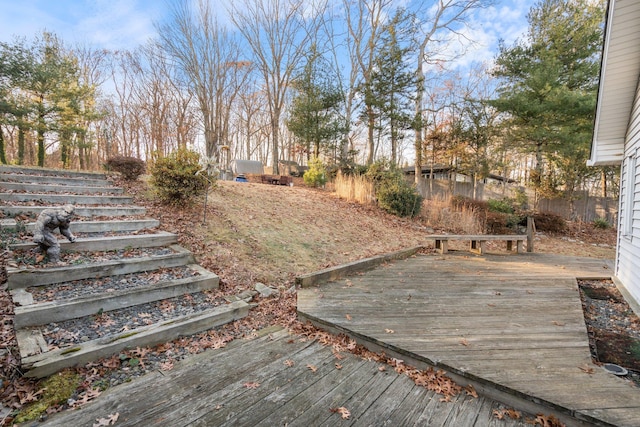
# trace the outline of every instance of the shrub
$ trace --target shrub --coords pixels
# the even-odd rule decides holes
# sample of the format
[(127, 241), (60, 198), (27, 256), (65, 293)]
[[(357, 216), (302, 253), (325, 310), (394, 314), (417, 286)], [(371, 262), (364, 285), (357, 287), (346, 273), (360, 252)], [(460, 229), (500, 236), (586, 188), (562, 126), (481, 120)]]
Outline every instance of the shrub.
[(611, 227), (611, 224), (604, 218), (597, 218), (593, 220), (593, 227), (599, 229), (607, 229)]
[(185, 149), (179, 149), (168, 156), (158, 159), (151, 168), (151, 182), (159, 198), (164, 202), (170, 204), (179, 204), (185, 202), (190, 202), (195, 198), (204, 194), (208, 185), (206, 174), (200, 173), (201, 167), (199, 162), (200, 156), (198, 153)]
[(125, 180), (131, 181), (136, 180), (139, 176), (145, 172), (146, 167), (145, 162), (138, 158), (126, 156), (116, 156), (108, 159), (105, 164), (106, 170), (119, 172)]
[(407, 216), (412, 217), (416, 215), (420, 212), (422, 201), (422, 197), (412, 188), (407, 184), (398, 181), (382, 184), (377, 192), (378, 201), (378, 205), (383, 209), (390, 213), (403, 217)]
[(538, 212), (533, 214), (535, 225), (537, 231), (557, 233), (563, 232), (566, 228), (566, 220), (562, 217), (556, 214), (549, 212)]
[(505, 198), (501, 200), (491, 199), (490, 198), (487, 202), (489, 210), (493, 212), (499, 212), (508, 214), (512, 214), (515, 210), (510, 199)]
[(406, 182), (400, 173), (388, 176), (376, 185), (376, 195), (378, 202), (378, 206), (390, 213), (403, 217), (412, 217), (417, 215), (420, 211), (422, 203), (422, 196), (412, 187)]
[(304, 173), (303, 178), (305, 184), (309, 186), (316, 187), (320, 187), (325, 185), (327, 181), (327, 176), (325, 168), (320, 159), (314, 157), (309, 163), (309, 169)]

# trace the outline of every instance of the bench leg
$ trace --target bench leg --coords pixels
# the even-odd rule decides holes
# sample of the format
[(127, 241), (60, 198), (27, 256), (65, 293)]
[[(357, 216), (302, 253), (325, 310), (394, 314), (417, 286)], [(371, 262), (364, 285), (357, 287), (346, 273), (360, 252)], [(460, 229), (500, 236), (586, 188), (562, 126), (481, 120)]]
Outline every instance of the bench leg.
[(470, 252), (476, 253), (481, 255), (484, 253), (485, 249), (485, 241), (476, 240), (472, 240), (470, 243)]
[(523, 242), (522, 240), (518, 240), (517, 242), (516, 251), (518, 253), (522, 253), (524, 252), (523, 247)]
[(436, 239), (435, 242), (435, 248), (442, 254), (444, 254), (448, 252), (448, 240), (442, 240)]

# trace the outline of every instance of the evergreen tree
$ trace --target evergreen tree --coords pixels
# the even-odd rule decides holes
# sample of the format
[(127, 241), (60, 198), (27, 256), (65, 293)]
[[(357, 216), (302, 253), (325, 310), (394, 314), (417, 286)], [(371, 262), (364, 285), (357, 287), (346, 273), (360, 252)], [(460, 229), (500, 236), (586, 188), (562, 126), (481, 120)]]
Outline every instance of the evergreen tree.
[(592, 127), (596, 102), (600, 52), (602, 43), (604, 10), (602, 0), (541, 0), (528, 14), (529, 29), (526, 41), (521, 41), (510, 47), (500, 45), (495, 76), (501, 78), (498, 98), (492, 102), (500, 111), (508, 114), (508, 126), (523, 151), (536, 154), (536, 166), (531, 175), (532, 184), (543, 195), (552, 195), (562, 188), (569, 193), (573, 192), (589, 172), (586, 167), (592, 133)]
[(391, 149), (391, 163), (397, 166), (399, 142), (405, 137), (405, 131), (412, 128), (413, 114), (411, 110), (416, 81), (415, 73), (410, 68), (406, 58), (411, 51), (407, 42), (409, 27), (405, 24), (409, 23), (408, 14), (402, 9), (398, 9), (392, 20), (384, 28), (381, 47), (376, 58), (374, 70), (369, 83), (364, 92), (366, 104), (372, 106), (378, 120), (377, 132), (387, 132), (385, 136), (389, 138)]
[(288, 129), (296, 136), (304, 146), (307, 154), (307, 160), (314, 158), (319, 158), (322, 148), (331, 148), (331, 143), (335, 143), (342, 134), (343, 121), (339, 114), (339, 108), (343, 101), (344, 97), (336, 83), (336, 79), (329, 74), (329, 67), (318, 52), (315, 46), (313, 46), (302, 71), (294, 80), (292, 85), (296, 92), (292, 101), (287, 122)]

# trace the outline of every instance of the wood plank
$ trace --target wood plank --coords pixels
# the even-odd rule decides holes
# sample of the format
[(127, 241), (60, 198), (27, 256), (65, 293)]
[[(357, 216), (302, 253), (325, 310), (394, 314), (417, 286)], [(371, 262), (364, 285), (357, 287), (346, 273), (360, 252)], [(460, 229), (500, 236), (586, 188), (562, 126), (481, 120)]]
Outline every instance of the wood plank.
[[(254, 414), (248, 414), (242, 419), (234, 420), (228, 425), (249, 425), (248, 420), (253, 418), (255, 426), (267, 426), (294, 424), (299, 425), (319, 425), (323, 418), (331, 415), (330, 409), (342, 406), (333, 402), (343, 399), (345, 394), (349, 395), (363, 383), (367, 381), (371, 373), (371, 364), (353, 357), (349, 357), (341, 361), (333, 358), (333, 369), (328, 370), (326, 375), (318, 379), (313, 388), (309, 387), (296, 386), (290, 393), (285, 407), (273, 412), (267, 417), (254, 417)], [(248, 410), (261, 410), (261, 406), (265, 404), (264, 399)], [(341, 364), (341, 370), (334, 367), (337, 362)], [(311, 415), (311, 419), (307, 421), (306, 417)], [(256, 425), (255, 420), (260, 420)]]
[[(326, 284), (316, 289), (302, 289), (298, 295), (298, 310), (303, 319), (318, 319), (319, 323), (354, 335), (379, 350), (399, 351), (415, 359), (450, 367), (455, 373), (494, 382), (499, 390), (510, 390), (532, 396), (532, 401), (560, 403), (566, 405), (562, 417), (570, 416), (580, 404), (605, 406), (606, 401), (618, 400), (635, 408), (640, 412), (640, 402), (620, 392), (611, 375), (588, 375), (578, 368), (582, 365), (592, 366), (576, 277), (605, 277), (611, 274), (611, 265), (608, 261), (540, 254), (525, 254), (521, 257), (499, 256), (475, 257), (455, 255), (444, 256), (422, 255), (386, 264), (368, 272)], [(572, 390), (602, 390), (601, 396), (591, 402), (580, 394)], [(635, 396), (640, 394), (636, 388), (630, 392)], [(438, 423), (447, 421), (438, 417)]]

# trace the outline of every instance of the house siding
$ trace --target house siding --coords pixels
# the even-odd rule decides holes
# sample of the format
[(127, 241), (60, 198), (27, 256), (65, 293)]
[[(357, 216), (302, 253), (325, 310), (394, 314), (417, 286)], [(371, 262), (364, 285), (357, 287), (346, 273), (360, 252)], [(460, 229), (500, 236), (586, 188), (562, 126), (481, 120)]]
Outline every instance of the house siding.
[(618, 248), (616, 260), (616, 275), (636, 302), (640, 303), (640, 161), (640, 91), (636, 90), (631, 120), (629, 124), (625, 145), (624, 160), (622, 164), (618, 232)]

